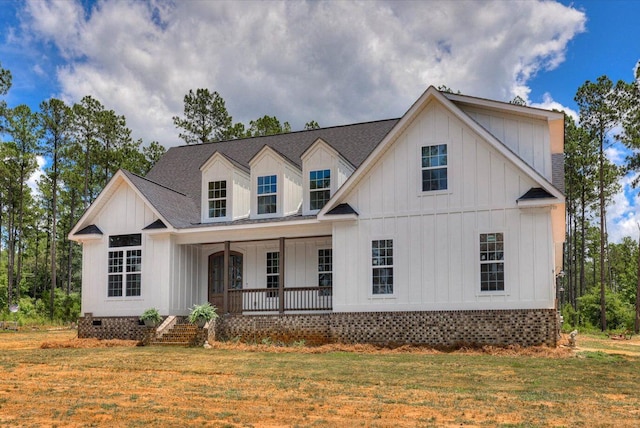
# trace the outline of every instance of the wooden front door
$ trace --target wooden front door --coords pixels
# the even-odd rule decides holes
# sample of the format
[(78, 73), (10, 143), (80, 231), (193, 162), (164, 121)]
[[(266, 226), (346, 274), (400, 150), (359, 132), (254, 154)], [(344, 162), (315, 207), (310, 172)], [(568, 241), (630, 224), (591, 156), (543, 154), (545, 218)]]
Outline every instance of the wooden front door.
[[(218, 252), (209, 256), (208, 268), (209, 276), (209, 283), (208, 287), (209, 291), (209, 302), (221, 311), (224, 304), (224, 252)], [(243, 257), (241, 253), (233, 252), (229, 252), (229, 290), (241, 290), (243, 282)], [(242, 312), (241, 303), (242, 295), (233, 293), (229, 296), (228, 303), (228, 308), (229, 312)]]

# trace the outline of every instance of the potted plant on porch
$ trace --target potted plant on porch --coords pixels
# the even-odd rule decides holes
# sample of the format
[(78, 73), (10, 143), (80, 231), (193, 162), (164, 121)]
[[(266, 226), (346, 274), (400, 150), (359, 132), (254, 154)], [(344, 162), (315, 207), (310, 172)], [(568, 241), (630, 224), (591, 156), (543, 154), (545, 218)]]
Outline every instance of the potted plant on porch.
[(190, 313), (188, 317), (189, 322), (195, 324), (200, 328), (204, 327), (205, 324), (211, 320), (219, 317), (214, 306), (213, 306), (208, 302), (201, 305), (196, 305), (190, 309)]
[(143, 312), (139, 319), (144, 322), (147, 327), (155, 327), (161, 323), (162, 318), (156, 308), (149, 308)]

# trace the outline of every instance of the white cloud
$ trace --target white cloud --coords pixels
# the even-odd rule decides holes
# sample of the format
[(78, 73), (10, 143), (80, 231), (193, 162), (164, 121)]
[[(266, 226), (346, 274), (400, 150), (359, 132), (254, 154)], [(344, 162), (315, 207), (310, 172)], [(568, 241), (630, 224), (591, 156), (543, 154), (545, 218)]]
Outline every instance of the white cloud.
[(534, 103), (528, 104), (532, 107), (535, 107), (544, 109), (553, 110), (563, 111), (574, 120), (577, 124), (579, 120), (579, 114), (574, 110), (561, 104), (553, 99), (549, 93), (545, 93), (543, 96), (543, 101), (540, 103)]
[(37, 166), (36, 170), (32, 174), (27, 181), (27, 184), (33, 193), (38, 193), (39, 191), (38, 186), (38, 182), (44, 174), (44, 167), (46, 164), (46, 159), (42, 156), (36, 156)]
[(218, 2), (99, 1), (92, 11), (86, 11), (76, 2), (29, 1), (23, 29), (35, 37), (55, 45), (67, 62), (57, 70), (63, 98), (74, 102), (89, 93), (126, 118), (135, 136), (169, 145), (180, 143), (170, 117), (181, 114), (183, 96), (190, 89), (205, 87), (221, 93), (234, 120), (245, 122), (267, 114), (289, 121), (296, 130), (313, 118), (323, 126), (401, 116), (428, 85), (445, 85), (468, 94), (508, 101), (518, 94), (527, 100), (529, 79), (542, 70), (553, 69), (563, 61), (568, 42), (585, 28), (585, 13), (553, 2), (515, 2), (506, 7), (503, 1), (409, 2)]
[(607, 207), (607, 228), (610, 242), (620, 242), (624, 236), (629, 236), (634, 239), (638, 239), (638, 224), (640, 224), (640, 211), (637, 206), (639, 190), (631, 187), (632, 181), (638, 178), (639, 173), (631, 173), (626, 175), (620, 180), (621, 190), (613, 196), (612, 204)]

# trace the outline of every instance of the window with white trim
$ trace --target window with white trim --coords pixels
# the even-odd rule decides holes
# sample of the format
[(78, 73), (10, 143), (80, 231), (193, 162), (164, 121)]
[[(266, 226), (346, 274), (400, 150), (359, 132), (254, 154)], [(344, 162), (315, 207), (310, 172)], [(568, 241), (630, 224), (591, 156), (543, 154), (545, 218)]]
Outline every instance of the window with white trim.
[(385, 240), (372, 240), (372, 295), (382, 295), (393, 294), (393, 240), (389, 239)]
[(134, 297), (141, 296), (141, 271), (142, 259), (141, 234), (132, 234), (128, 235), (113, 235), (109, 237), (109, 248), (119, 248), (128, 247), (125, 249), (116, 249), (108, 251), (108, 272), (107, 297)]
[(310, 171), (310, 179), (309, 183), (310, 195), (310, 210), (320, 210), (330, 198), (330, 179), (331, 172), (328, 168), (324, 170)]
[(332, 249), (318, 249), (318, 286), (322, 287), (317, 294), (320, 296), (332, 296)]
[(208, 183), (208, 214), (209, 218), (221, 218), (226, 217), (227, 197), (227, 183), (225, 179), (220, 181), (213, 181)]
[(279, 252), (266, 252), (266, 276), (267, 288), (273, 290), (267, 291), (267, 297), (278, 297), (279, 293)]
[(271, 175), (269, 176), (261, 176), (257, 178), (257, 214), (269, 214), (277, 212), (277, 175)]
[(480, 233), (480, 289), (482, 292), (491, 291), (504, 291), (504, 238), (503, 233)]
[(441, 144), (422, 147), (421, 159), (422, 181), (422, 191), (427, 191), (446, 190), (448, 185), (447, 170), (448, 161), (447, 156), (447, 144)]

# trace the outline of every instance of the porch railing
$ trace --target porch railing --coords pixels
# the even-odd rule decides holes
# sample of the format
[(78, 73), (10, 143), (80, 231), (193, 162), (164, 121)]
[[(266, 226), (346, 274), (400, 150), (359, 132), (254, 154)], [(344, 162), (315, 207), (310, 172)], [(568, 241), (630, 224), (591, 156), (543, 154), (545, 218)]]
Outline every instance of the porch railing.
[(281, 311), (280, 302), (279, 289), (275, 288), (229, 290), (228, 295), (229, 312), (235, 313), (248, 312), (273, 312), (296, 311), (309, 311), (332, 310), (332, 287), (317, 287), (286, 287), (283, 289), (284, 293), (284, 307)]

